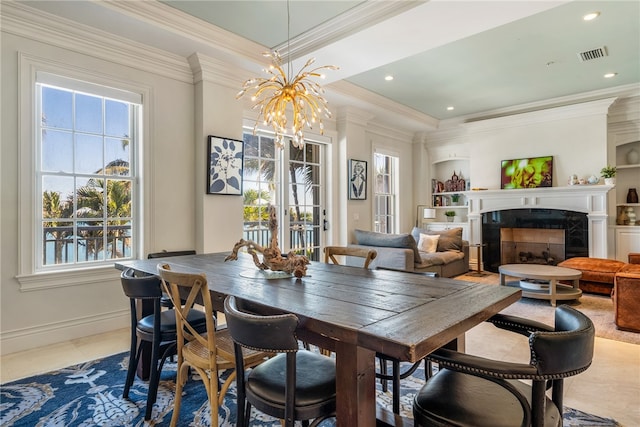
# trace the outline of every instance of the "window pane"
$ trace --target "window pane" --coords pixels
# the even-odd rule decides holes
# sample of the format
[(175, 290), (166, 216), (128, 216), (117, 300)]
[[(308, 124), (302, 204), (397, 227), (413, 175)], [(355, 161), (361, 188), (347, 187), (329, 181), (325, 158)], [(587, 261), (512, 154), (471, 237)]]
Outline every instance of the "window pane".
[(106, 164), (104, 172), (107, 175), (130, 176), (130, 140), (124, 139), (105, 138)]
[(42, 177), (42, 198), (43, 218), (71, 218), (74, 214), (73, 196), (74, 192), (74, 177), (47, 176)]
[(73, 222), (43, 222), (44, 237), (43, 248), (43, 265), (49, 265), (73, 262), (75, 261)]
[(89, 174), (101, 173), (104, 165), (103, 154), (103, 146), (102, 137), (83, 134), (76, 134), (75, 167), (75, 172)]
[(41, 162), (43, 171), (51, 171), (73, 173), (73, 134), (70, 132), (58, 131), (50, 129), (46, 129), (42, 131), (42, 145)]
[(77, 188), (76, 192), (77, 196), (77, 218), (96, 218), (105, 216), (104, 205), (104, 194), (103, 190), (104, 186), (104, 180), (100, 179), (84, 179), (78, 178), (77, 183)]
[(107, 240), (107, 247), (106, 258), (116, 258), (131, 257), (131, 247), (132, 225), (131, 221), (108, 221), (107, 230), (108, 235)]
[(101, 133), (103, 128), (102, 98), (80, 94), (76, 94), (76, 107), (75, 112), (76, 118), (75, 129), (82, 132)]
[(49, 87), (42, 87), (42, 126), (66, 129), (71, 129), (73, 125), (72, 114), (72, 103), (73, 97), (71, 92)]
[(79, 262), (86, 261), (99, 261), (105, 259), (104, 248), (104, 236), (103, 221), (89, 221), (78, 222), (77, 231), (78, 235), (77, 246), (77, 258)]
[(111, 218), (118, 217), (124, 217), (126, 218), (131, 217), (131, 186), (132, 182), (127, 180), (108, 180), (107, 183), (108, 187), (107, 196), (107, 216)]
[(130, 138), (130, 131), (131, 127), (129, 121), (130, 117), (129, 108), (129, 104), (123, 102), (106, 99), (105, 102), (105, 134), (121, 138)]

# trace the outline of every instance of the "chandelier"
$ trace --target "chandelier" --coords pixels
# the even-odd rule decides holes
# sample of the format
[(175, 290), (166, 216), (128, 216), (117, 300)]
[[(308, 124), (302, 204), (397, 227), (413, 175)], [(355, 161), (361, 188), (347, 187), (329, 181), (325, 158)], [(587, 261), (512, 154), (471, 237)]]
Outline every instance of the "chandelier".
[[(251, 99), (254, 103), (253, 109), (259, 109), (258, 117), (254, 126), (254, 135), (257, 129), (258, 120), (262, 119), (263, 125), (272, 127), (275, 133), (275, 144), (282, 149), (284, 145), (284, 138), (288, 133), (294, 136), (291, 141), (296, 148), (301, 149), (304, 145), (304, 126), (313, 129), (313, 124), (318, 123), (320, 134), (323, 134), (324, 128), (322, 117), (331, 118), (331, 113), (328, 109), (323, 87), (312, 79), (325, 77), (319, 72), (326, 69), (337, 70), (336, 66), (329, 65), (308, 69), (315, 62), (315, 58), (310, 58), (294, 77), (292, 76), (289, 41), (290, 42), (289, 2), (287, 2), (287, 44), (289, 57), (287, 63), (288, 74), (284, 71), (281, 57), (277, 51), (265, 52), (263, 56), (271, 58), (272, 63), (268, 69), (262, 70), (271, 76), (267, 78), (262, 77), (252, 78), (245, 81), (242, 89), (235, 98), (238, 99), (250, 91), (254, 91)], [(291, 109), (290, 115), (287, 110), (290, 103)]]

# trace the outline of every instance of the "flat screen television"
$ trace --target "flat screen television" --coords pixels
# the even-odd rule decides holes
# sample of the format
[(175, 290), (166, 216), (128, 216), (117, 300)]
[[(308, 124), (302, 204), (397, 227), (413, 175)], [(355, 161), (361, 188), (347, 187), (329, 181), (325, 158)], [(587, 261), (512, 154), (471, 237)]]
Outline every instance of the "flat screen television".
[(501, 189), (515, 189), (545, 187), (552, 187), (553, 156), (538, 157), (518, 159), (504, 160), (501, 163)]

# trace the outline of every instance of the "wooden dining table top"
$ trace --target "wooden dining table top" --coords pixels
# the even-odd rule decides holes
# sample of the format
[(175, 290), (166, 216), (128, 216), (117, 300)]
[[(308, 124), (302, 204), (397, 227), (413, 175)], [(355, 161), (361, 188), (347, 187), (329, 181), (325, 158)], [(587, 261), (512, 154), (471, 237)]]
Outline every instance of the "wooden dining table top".
[(215, 309), (222, 312), (225, 296), (232, 295), (254, 304), (257, 311), (266, 314), (280, 312), (294, 313), (299, 319), (299, 336), (306, 341), (336, 351), (337, 381), (337, 418), (339, 426), (376, 426), (375, 381), (375, 352), (409, 362), (417, 362), (436, 349), (453, 342), (467, 331), (519, 299), (521, 291), (514, 288), (482, 284), (397, 271), (367, 269), (314, 262), (310, 264), (305, 277), (298, 279), (294, 277), (267, 278), (267, 276), (282, 276), (276, 272), (261, 272), (247, 254), (241, 254), (237, 261), (224, 261), (227, 252), (144, 260), (115, 262), (118, 269), (132, 268), (141, 272), (156, 274), (158, 263), (167, 263), (175, 270), (206, 273)]

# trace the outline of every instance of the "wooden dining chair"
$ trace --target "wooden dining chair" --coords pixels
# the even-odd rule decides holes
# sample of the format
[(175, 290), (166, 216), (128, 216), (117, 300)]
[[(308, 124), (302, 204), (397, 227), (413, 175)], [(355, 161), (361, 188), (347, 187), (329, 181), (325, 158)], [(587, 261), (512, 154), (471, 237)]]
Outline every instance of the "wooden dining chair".
[(333, 264), (340, 265), (335, 256), (344, 256), (355, 257), (364, 259), (364, 263), (363, 268), (369, 268), (370, 263), (377, 257), (377, 251), (363, 248), (335, 246), (328, 246), (324, 248), (325, 258), (325, 263), (329, 263), (330, 260)]
[[(216, 329), (214, 313), (206, 276), (202, 273), (193, 273), (173, 271), (169, 264), (158, 264), (157, 270), (165, 290), (170, 296), (175, 307), (175, 314), (177, 334), (177, 357), (178, 361), (174, 410), (171, 421), (171, 426), (178, 425), (183, 389), (188, 377), (189, 368), (193, 368), (199, 375), (205, 385), (211, 412), (211, 427), (218, 426), (218, 410), (230, 385), (236, 377), (233, 342), (227, 329)], [(202, 334), (191, 326), (187, 321), (187, 314), (194, 309), (197, 300), (204, 308), (206, 323), (206, 333)], [(270, 355), (261, 351), (248, 350), (243, 353), (243, 362), (245, 367), (253, 367), (264, 361)], [(219, 389), (219, 370), (234, 369)]]
[(293, 427), (296, 420), (302, 420), (304, 426), (309, 426), (309, 420), (313, 420), (311, 427), (316, 426), (327, 418), (335, 416), (336, 404), (336, 373), (335, 360), (300, 348), (296, 334), (299, 321), (295, 314), (283, 314), (263, 316), (252, 313), (242, 305), (242, 301), (229, 295), (225, 300), (225, 315), (230, 333), (233, 339), (238, 370), (242, 370), (243, 360), (242, 353), (247, 349), (271, 351), (278, 354), (269, 360), (252, 369), (245, 375), (237, 375), (237, 426), (248, 427), (252, 406), (266, 414), (281, 419), (284, 427)]

